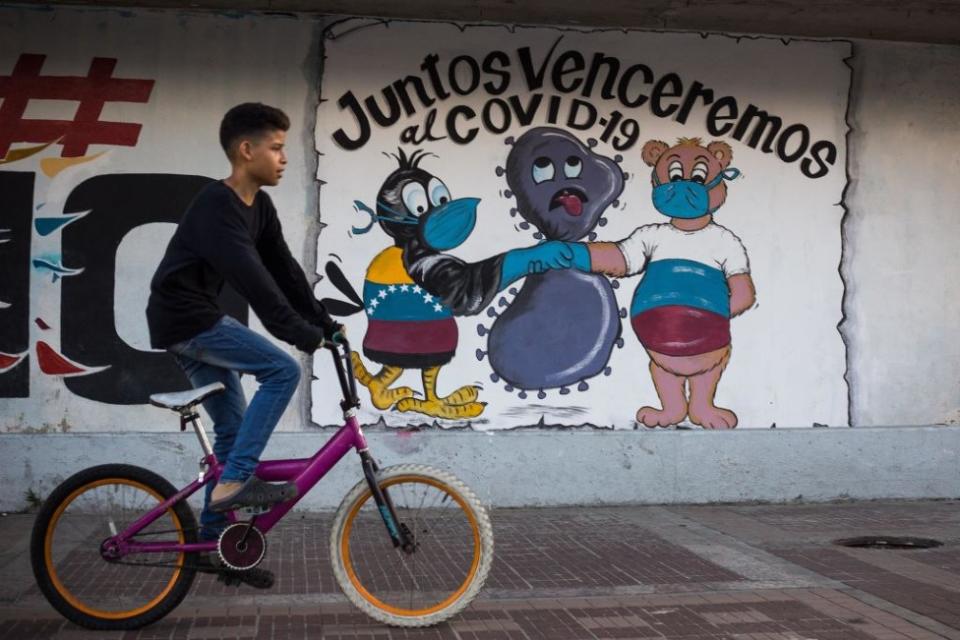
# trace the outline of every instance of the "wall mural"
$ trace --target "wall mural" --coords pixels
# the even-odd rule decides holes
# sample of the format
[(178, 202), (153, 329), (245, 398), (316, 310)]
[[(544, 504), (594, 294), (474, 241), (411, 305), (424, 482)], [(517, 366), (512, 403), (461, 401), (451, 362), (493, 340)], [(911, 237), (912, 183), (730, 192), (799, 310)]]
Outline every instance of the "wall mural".
[[(118, 335), (114, 317), (115, 301), (116, 257), (121, 241), (132, 229), (154, 222), (176, 223), (191, 199), (211, 178), (197, 176), (150, 174), (105, 174), (86, 179), (70, 191), (59, 214), (49, 210), (45, 201), (30, 210), (35, 188), (35, 173), (0, 172), (0, 181), (10, 183), (2, 192), (13, 199), (11, 220), (19, 223), (5, 232), (18, 243), (3, 251), (10, 263), (11, 283), (16, 289), (2, 309), (11, 317), (5, 336), (12, 346), (0, 354), (0, 397), (29, 397), (29, 270), (60, 290), (59, 340), (38, 338), (32, 348), (41, 374), (63, 378), (66, 387), (80, 397), (112, 404), (145, 404), (151, 393), (189, 388), (186, 379), (167, 355), (133, 348)], [(88, 154), (89, 145), (136, 147), (142, 124), (98, 120), (107, 102), (148, 103), (154, 80), (111, 78), (117, 59), (93, 58), (87, 76), (41, 75), (45, 55), (24, 54), (19, 57), (10, 76), (0, 77), (0, 122), (5, 122), (0, 138), (3, 165), (23, 165), (37, 155), (41, 174), (49, 183), (68, 168), (95, 161), (109, 151)], [(78, 102), (73, 120), (23, 118), (30, 100), (68, 100)], [(39, 237), (60, 236), (60, 249), (31, 255), (29, 251), (31, 232)], [(223, 296), (233, 314), (246, 321), (246, 304), (228, 290)], [(40, 315), (33, 322), (47, 337), (54, 328)], [(44, 143), (10, 150), (12, 143)]]
[[(220, 119), (227, 108), (251, 97), (250, 88), (230, 77), (222, 88), (206, 80), (195, 98), (184, 98), (198, 87), (192, 67), (182, 63), (181, 54), (214, 61), (214, 77), (226, 74), (228, 64), (215, 56), (222, 42), (234, 38), (237, 21), (211, 16), (185, 22), (175, 13), (141, 15), (63, 10), (41, 17), (34, 12), (3, 9), (17, 15), (0, 28), (0, 36), (8, 45), (0, 56), (0, 412), (0, 431), (74, 431), (170, 429), (169, 417), (145, 408), (150, 393), (188, 389), (189, 383), (169, 355), (149, 348), (144, 312), (149, 281), (176, 223), (197, 191), (229, 168), (216, 139)], [(287, 19), (251, 20), (250, 29), (267, 40), (287, 42), (282, 61), (251, 52), (241, 64), (253, 70), (259, 63), (279, 70), (267, 92), (285, 90), (293, 105), (283, 105), (298, 126), (306, 119), (304, 108), (310, 89), (299, 68), (313, 41), (312, 27)], [(292, 144), (290, 189), (272, 195), (282, 211), (292, 246), (302, 245), (308, 221), (316, 218), (316, 204), (306, 194), (314, 181), (304, 163), (306, 148)], [(220, 300), (231, 315), (247, 323), (248, 305), (227, 287)], [(57, 21), (68, 23), (75, 38), (60, 42), (35, 37), (57, 27)], [(139, 44), (158, 33), (165, 33), (166, 54)], [(286, 422), (303, 428), (296, 410)]]
[[(168, 355), (148, 348), (144, 318), (145, 288), (175, 223), (196, 191), (226, 169), (215, 135), (222, 112), (240, 101), (273, 97), (301, 130), (290, 138), (288, 178), (273, 192), (291, 246), (308, 246), (301, 261), (319, 272), (318, 294), (346, 324), (358, 347), (354, 362), (366, 396), (362, 419), (397, 427), (494, 429), (585, 426), (628, 429), (672, 425), (706, 428), (847, 425), (846, 351), (838, 330), (844, 286), (838, 272), (841, 251), (849, 43), (642, 32), (568, 30), (352, 20), (332, 24), (321, 37), (303, 21), (261, 17), (248, 22), (265, 40), (290, 44), (240, 62), (270, 82), (248, 86), (217, 66), (221, 84), (196, 86), (189, 60), (218, 60), (217, 47), (235, 36), (236, 22), (213, 15), (180, 22), (174, 13), (109, 18), (111, 38), (35, 49), (23, 30), (3, 26), (12, 53), (0, 56), (0, 399), (5, 430), (159, 428), (140, 413), (149, 393), (185, 388), (186, 382)], [(316, 359), (309, 403), (315, 425), (334, 425), (341, 419), (329, 395), (337, 387), (325, 359)], [(77, 33), (98, 34), (98, 13), (63, 11), (55, 19), (76, 21)], [(169, 57), (137, 46), (146, 33), (168, 33)], [(235, 318), (257, 322), (229, 289), (223, 301)], [(305, 429), (296, 411), (288, 411), (281, 429)], [(303, 133), (314, 135), (315, 149), (303, 147)]]
[[(86, 271), (86, 267), (69, 267), (70, 259), (82, 261), (88, 256), (105, 256), (101, 242), (104, 235), (124, 234), (130, 227), (94, 215), (92, 236), (78, 246), (67, 239), (75, 236), (68, 227), (90, 213), (68, 200), (64, 213), (48, 211), (44, 200), (34, 207), (36, 173), (9, 171), (25, 164), (32, 157), (42, 155), (39, 164), (41, 177), (51, 181), (68, 168), (94, 161), (107, 152), (89, 153), (90, 145), (136, 147), (141, 127), (140, 123), (103, 121), (99, 119), (107, 102), (148, 103), (154, 80), (112, 77), (117, 59), (94, 57), (85, 76), (42, 74), (47, 55), (24, 53), (18, 57), (9, 76), (0, 76), (0, 163), (5, 205), (9, 205), (9, 222), (1, 241), (10, 245), (0, 248), (0, 259), (6, 263), (4, 272), (14, 276), (5, 280), (9, 298), (0, 308), (7, 320), (4, 324), (4, 350), (0, 355), (0, 397), (29, 397), (29, 292), (30, 272), (55, 284), (62, 280), (63, 289), (72, 288), (65, 284)], [(42, 374), (74, 378), (101, 373), (112, 365), (90, 365), (73, 360), (43, 339), (36, 340), (34, 350)], [(58, 100), (77, 102), (73, 119), (29, 118), (24, 116), (32, 100)], [(62, 250), (31, 255), (31, 232), (41, 237), (63, 234)], [(85, 295), (78, 300), (64, 305), (67, 327), (76, 326), (78, 318), (87, 317), (93, 308)], [(114, 271), (89, 274), (99, 284), (113, 281)], [(33, 320), (39, 329), (50, 332), (51, 326), (40, 315)], [(99, 325), (83, 324), (80, 334), (96, 331)], [(122, 395), (106, 394), (110, 400), (124, 402)], [(15, 143), (41, 143), (13, 148)], [(76, 339), (65, 338), (62, 344), (71, 345)]]
[[(324, 229), (317, 242), (327, 304), (363, 346), (354, 361), (372, 405), (365, 417), (395, 426), (425, 425), (487, 429), (535, 426), (657, 427), (675, 425), (716, 429), (846, 423), (845, 348), (838, 332), (843, 284), (838, 275), (844, 172), (848, 44), (654, 33), (592, 32), (351, 20), (328, 29), (316, 133)], [(313, 417), (322, 424), (336, 419), (316, 402)], [(335, 388), (321, 365), (315, 389)]]

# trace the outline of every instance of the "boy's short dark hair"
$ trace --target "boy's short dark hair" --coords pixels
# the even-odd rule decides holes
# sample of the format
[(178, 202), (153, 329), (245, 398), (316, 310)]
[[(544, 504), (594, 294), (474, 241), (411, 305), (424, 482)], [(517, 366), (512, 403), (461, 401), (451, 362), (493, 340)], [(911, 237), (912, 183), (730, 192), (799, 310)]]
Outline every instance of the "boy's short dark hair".
[(226, 113), (221, 122), (219, 135), (221, 145), (229, 157), (232, 145), (240, 138), (248, 136), (257, 136), (274, 131), (287, 131), (290, 126), (289, 117), (281, 110), (271, 106), (260, 103), (243, 103), (232, 108)]

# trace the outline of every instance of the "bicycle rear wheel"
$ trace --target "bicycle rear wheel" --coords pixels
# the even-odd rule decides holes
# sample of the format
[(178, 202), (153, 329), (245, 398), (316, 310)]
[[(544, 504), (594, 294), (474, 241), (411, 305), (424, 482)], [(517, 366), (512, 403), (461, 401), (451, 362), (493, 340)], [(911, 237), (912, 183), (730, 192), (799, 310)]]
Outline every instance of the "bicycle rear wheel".
[[(139, 628), (163, 617), (179, 604), (186, 595), (195, 577), (195, 570), (184, 566), (186, 553), (135, 553), (111, 562), (101, 555), (100, 546), (104, 540), (123, 530), (176, 491), (171, 484), (153, 472), (131, 465), (104, 465), (83, 470), (65, 481), (55, 489), (39, 511), (31, 536), (31, 562), (38, 586), (49, 602), (66, 618), (84, 627), (100, 630), (122, 630)], [(138, 542), (195, 542), (197, 523), (187, 502), (180, 501), (130, 540)]]
[(389, 494), (401, 527), (405, 526), (413, 536), (416, 548), (410, 553), (394, 547), (366, 481), (358, 483), (343, 500), (334, 519), (330, 544), (335, 577), (344, 593), (351, 602), (374, 619), (394, 626), (415, 627), (433, 625), (449, 618), (465, 608), (479, 592), (489, 572), (493, 555), (493, 533), (487, 513), (471, 490), (451, 474), (425, 466), (408, 464), (389, 467), (378, 472), (378, 486)]

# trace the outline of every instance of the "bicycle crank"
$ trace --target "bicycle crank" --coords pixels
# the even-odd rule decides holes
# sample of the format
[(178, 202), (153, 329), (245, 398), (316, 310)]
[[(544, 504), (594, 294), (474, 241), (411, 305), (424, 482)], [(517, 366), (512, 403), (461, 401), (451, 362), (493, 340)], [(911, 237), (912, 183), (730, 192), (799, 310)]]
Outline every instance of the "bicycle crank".
[(252, 569), (258, 565), (265, 556), (266, 546), (266, 540), (262, 533), (253, 524), (243, 523), (234, 523), (223, 530), (218, 541), (218, 555), (225, 566), (231, 569), (241, 571)]

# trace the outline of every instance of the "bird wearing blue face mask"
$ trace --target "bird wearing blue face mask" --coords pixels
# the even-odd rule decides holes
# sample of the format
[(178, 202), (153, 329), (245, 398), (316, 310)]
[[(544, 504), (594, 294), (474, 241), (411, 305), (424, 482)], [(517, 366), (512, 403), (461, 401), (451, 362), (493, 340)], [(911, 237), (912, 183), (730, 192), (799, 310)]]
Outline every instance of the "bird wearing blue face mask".
[[(393, 407), (402, 412), (414, 412), (445, 419), (469, 419), (481, 415), (486, 404), (478, 401), (479, 387), (466, 384), (443, 396), (436, 390), (440, 369), (454, 358), (459, 337), (455, 316), (477, 314), (490, 304), (497, 293), (525, 275), (573, 266), (579, 257), (569, 246), (559, 242), (547, 242), (526, 248), (515, 249), (472, 264), (443, 252), (459, 247), (475, 230), (479, 198), (454, 198), (444, 181), (420, 167), (421, 160), (430, 155), (418, 150), (408, 156), (401, 148), (394, 157), (400, 166), (384, 180), (373, 207), (356, 200), (356, 210), (371, 217), (367, 227), (354, 227), (354, 233), (367, 233), (376, 223), (394, 242), (382, 251), (368, 264), (361, 300), (347, 288), (346, 280), (333, 262), (326, 266), (332, 282), (357, 304), (351, 305), (334, 300), (323, 300), (335, 316), (364, 310), (369, 321), (362, 346), (365, 357), (382, 366), (376, 374), (369, 371), (356, 351), (352, 354), (357, 380), (370, 390), (372, 405), (382, 410)], [(407, 386), (392, 387), (406, 369), (421, 369), (423, 397)]]

